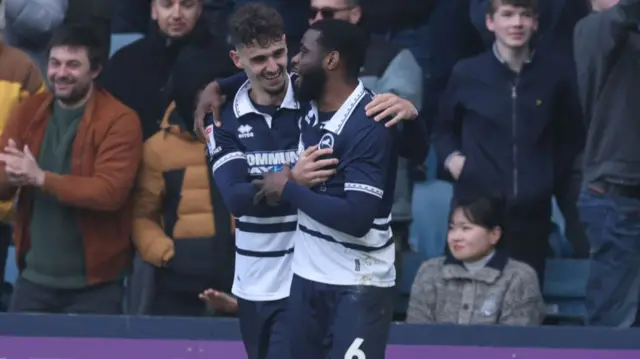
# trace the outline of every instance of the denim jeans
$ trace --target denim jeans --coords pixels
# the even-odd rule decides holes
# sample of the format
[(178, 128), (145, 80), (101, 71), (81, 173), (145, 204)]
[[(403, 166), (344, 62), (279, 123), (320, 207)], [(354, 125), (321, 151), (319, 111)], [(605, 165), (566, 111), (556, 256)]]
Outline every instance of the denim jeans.
[(612, 194), (601, 194), (587, 188), (581, 192), (578, 203), (581, 219), (585, 226), (590, 246), (590, 274), (587, 286), (586, 304), (588, 325), (616, 327), (629, 327), (637, 325), (636, 319), (640, 300), (640, 200)]

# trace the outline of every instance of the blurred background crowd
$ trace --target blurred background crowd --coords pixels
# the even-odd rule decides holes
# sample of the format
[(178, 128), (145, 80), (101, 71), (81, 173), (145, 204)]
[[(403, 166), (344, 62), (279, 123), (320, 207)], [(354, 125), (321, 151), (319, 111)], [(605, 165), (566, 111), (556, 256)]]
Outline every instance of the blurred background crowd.
[[(605, 180), (594, 168), (620, 142), (632, 146), (635, 124), (616, 131), (584, 129), (584, 119), (606, 118), (609, 104), (616, 102), (610, 116), (624, 117), (634, 111), (624, 92), (609, 95), (613, 87), (631, 93), (630, 80), (614, 69), (626, 65), (623, 74), (637, 73), (638, 61), (632, 58), (637, 33), (635, 1), (535, 0), (262, 0), (283, 14), (290, 57), (297, 53), (300, 39), (310, 23), (328, 17), (360, 24), (370, 36), (370, 47), (360, 80), (377, 93), (391, 92), (412, 101), (429, 127), (433, 149), (425, 163), (400, 162), (393, 215), (398, 270), (396, 318), (414, 323), (579, 324), (633, 326), (640, 296), (640, 240), (633, 227), (638, 227), (636, 182), (625, 182), (627, 172), (633, 173), (632, 157), (619, 155), (612, 170), (624, 181)], [(102, 169), (100, 182), (65, 182), (47, 174), (38, 188), (38, 171), (29, 184), (40, 189), (8, 192), (12, 179), (8, 173), (0, 178), (0, 198), (5, 199), (0, 226), (1, 309), (23, 311), (197, 316), (232, 315), (227, 308), (210, 308), (197, 295), (209, 287), (228, 293), (233, 275), (234, 246), (221, 239), (233, 236), (233, 220), (212, 187), (204, 157), (204, 144), (190, 132), (196, 95), (209, 82), (238, 72), (229, 59), (225, 21), (235, 9), (251, 0), (2, 0), (2, 44), (0, 48), (0, 125), (4, 132), (0, 145), (27, 158), (26, 145), (58, 153), (58, 157), (34, 154), (42, 169), (61, 174), (86, 171), (83, 162)], [(491, 193), (501, 187), (514, 171), (514, 196), (508, 200), (507, 223), (499, 223), (509, 256), (531, 266), (540, 285), (520, 286), (534, 292), (515, 295), (507, 277), (520, 270), (490, 258), (464, 271), (448, 262), (447, 236), (460, 229), (450, 223), (452, 197), (459, 191)], [(23, 100), (46, 90), (54, 82), (59, 88), (95, 82), (98, 89), (79, 114), (54, 108), (52, 118), (81, 119), (84, 110), (109, 123), (87, 135), (84, 143), (109, 140), (109, 153), (86, 154), (72, 141), (82, 133), (49, 135), (49, 126), (4, 127), (12, 116), (29, 119), (44, 116), (39, 108), (12, 113)], [(590, 217), (623, 216), (628, 222), (615, 224), (620, 240), (590, 239), (577, 204), (585, 185), (603, 196), (588, 203), (616, 213), (592, 212)], [(598, 40), (573, 30), (594, 9), (611, 18), (619, 15), (631, 34), (623, 40), (605, 25), (588, 24), (594, 33), (611, 38)], [(502, 58), (495, 36), (523, 39), (528, 50), (521, 68), (511, 68), (512, 58)], [(474, 307), (477, 314), (428, 315), (447, 299), (442, 295), (461, 296), (461, 308)], [(492, 229), (495, 202), (467, 204), (477, 225)], [(573, 53), (589, 58), (590, 46), (574, 43), (574, 39), (612, 47), (608, 56), (582, 66)], [(64, 46), (89, 46), (88, 59), (73, 53), (54, 53), (53, 48)], [(513, 311), (543, 299), (545, 308), (496, 317), (495, 311)], [(526, 9), (534, 14), (491, 13), (491, 4)], [(135, 177), (140, 161), (154, 168), (148, 175)], [(80, 29), (89, 29), (100, 44), (92, 48)], [(593, 268), (613, 282), (609, 285), (593, 280)], [(586, 141), (591, 169), (584, 171), (582, 153)], [(447, 279), (484, 288), (471, 295), (466, 284), (448, 285)], [(201, 251), (181, 251), (189, 240)], [(123, 142), (142, 134), (140, 145)], [(608, 194), (615, 195), (615, 203), (604, 202)], [(138, 119), (139, 127), (121, 124)], [(515, 132), (516, 121), (526, 127)]]

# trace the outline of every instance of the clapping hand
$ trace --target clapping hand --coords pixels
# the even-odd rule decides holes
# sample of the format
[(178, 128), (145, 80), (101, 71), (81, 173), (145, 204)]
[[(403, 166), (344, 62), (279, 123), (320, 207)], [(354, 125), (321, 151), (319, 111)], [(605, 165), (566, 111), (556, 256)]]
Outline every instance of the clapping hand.
[(14, 140), (10, 139), (7, 146), (4, 148), (4, 152), (0, 153), (0, 161), (4, 163), (8, 181), (13, 185), (19, 187), (29, 185), (41, 187), (43, 185), (45, 176), (44, 172), (39, 166), (34, 156), (28, 146), (24, 146), (22, 151), (18, 149)]

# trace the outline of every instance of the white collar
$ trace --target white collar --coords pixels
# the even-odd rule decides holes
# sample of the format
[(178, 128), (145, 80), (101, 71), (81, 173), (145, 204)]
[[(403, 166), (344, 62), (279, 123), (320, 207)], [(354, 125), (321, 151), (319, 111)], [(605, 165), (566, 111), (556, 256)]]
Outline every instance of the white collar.
[(344, 103), (332, 117), (329, 121), (325, 122), (323, 126), (324, 129), (333, 133), (339, 135), (347, 121), (350, 117), (355, 109), (367, 93), (361, 81), (358, 81), (358, 85)]
[(472, 273), (473, 273), (485, 267), (489, 261), (494, 257), (495, 251), (491, 251), (488, 255), (482, 258), (475, 261), (469, 262), (463, 262), (463, 264), (468, 271)]
[[(233, 104), (234, 113), (237, 118), (248, 114), (250, 113), (263, 114), (255, 108), (249, 94), (249, 90), (251, 89), (251, 83), (248, 79), (238, 90), (234, 99)], [(287, 74), (288, 78), (288, 88), (280, 108), (285, 108), (295, 110), (299, 110), (299, 104), (296, 100), (294, 95), (293, 82), (290, 75)]]

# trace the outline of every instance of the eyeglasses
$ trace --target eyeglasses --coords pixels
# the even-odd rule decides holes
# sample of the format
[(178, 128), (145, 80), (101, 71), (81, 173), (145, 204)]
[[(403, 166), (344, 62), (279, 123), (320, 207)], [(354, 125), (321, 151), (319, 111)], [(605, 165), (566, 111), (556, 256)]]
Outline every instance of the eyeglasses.
[(309, 13), (309, 19), (314, 19), (317, 17), (318, 13), (320, 13), (323, 19), (330, 19), (334, 18), (336, 13), (343, 11), (347, 11), (352, 9), (352, 7), (339, 8), (335, 8), (327, 7), (319, 8), (311, 7)]

